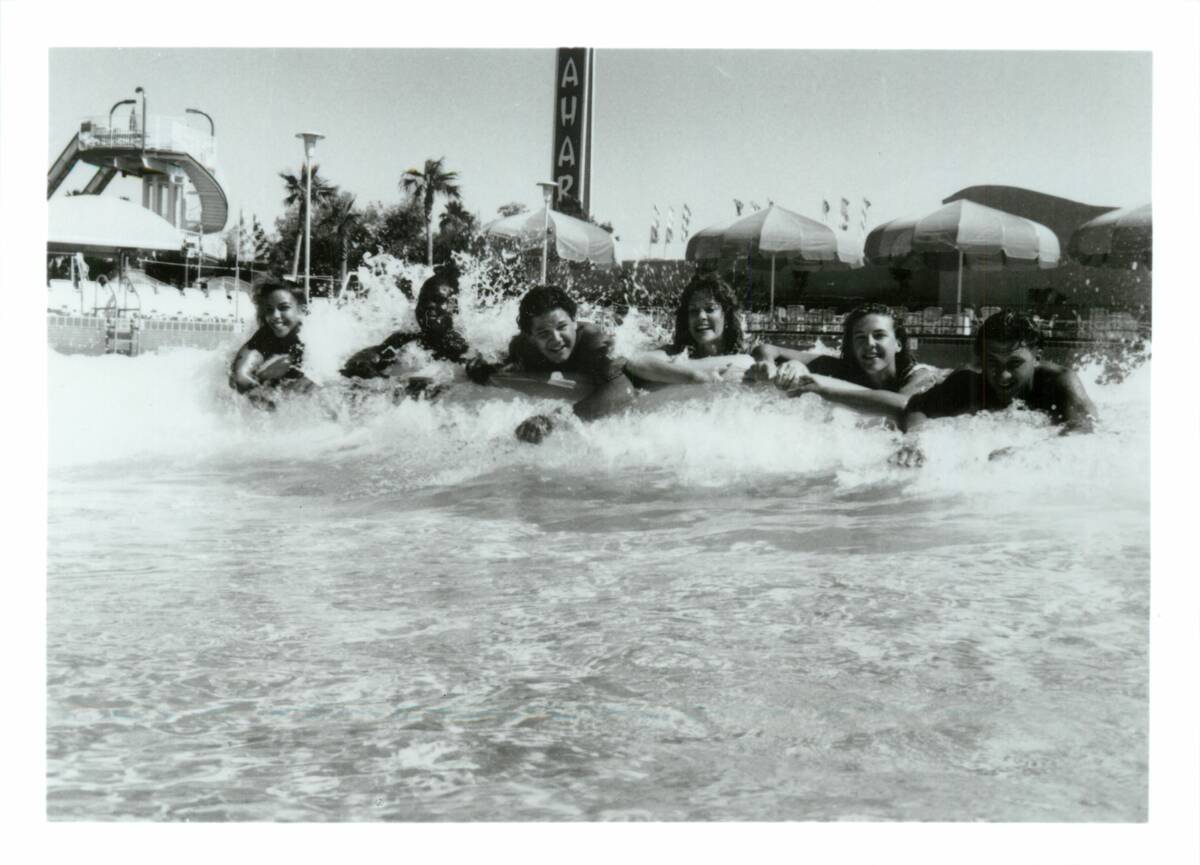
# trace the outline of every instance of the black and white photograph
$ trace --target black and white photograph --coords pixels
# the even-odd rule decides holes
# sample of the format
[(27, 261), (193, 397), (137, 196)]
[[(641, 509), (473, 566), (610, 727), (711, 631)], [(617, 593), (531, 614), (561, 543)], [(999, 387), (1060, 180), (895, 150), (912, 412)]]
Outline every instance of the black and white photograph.
[[(70, 7), (58, 37), (49, 11), (5, 6), (5, 100), (6, 223), (25, 223), (3, 281), (38, 322), (23, 351), (35, 413), (28, 472), (44, 492), (27, 525), (44, 559), (29, 567), (32, 686), (37, 821), (46, 835), (90, 824), (248, 824), (378, 824), (400, 834), (423, 824), (541, 828), (771, 826), (780, 831), (982, 826), (1071, 831), (1072, 846), (1011, 847), (1002, 858), (1092, 862), (1141, 849), (1148, 861), (1174, 861), (1149, 831), (1196, 822), (1194, 785), (1172, 792), (1159, 784), (1196, 773), (1195, 676), (1170, 667), (1173, 645), (1195, 650), (1194, 569), (1160, 551), (1187, 523), (1163, 495), (1195, 481), (1196, 403), (1181, 376), (1196, 222), (1197, 6), (1182, 2), (1093, 8), (1132, 20), (1129, 33), (1074, 4), (1012, 5), (992, 13), (1041, 11), (1028, 34), (1007, 19), (991, 42), (946, 21), (955, 5), (913, 5), (908, 33), (889, 39), (878, 20), (823, 42), (804, 13), (696, 36), (619, 4), (602, 30), (581, 23), (481, 33), (464, 8), (382, 13), (325, 7), (276, 34), (264, 14), (225, 5), (189, 10), (121, 3)], [(953, 860), (1001, 861), (1002, 839)], [(47, 165), (45, 212), (31, 176)], [(800, 858), (852, 862), (835, 848)], [(22, 69), (43, 69), (20, 98)]]

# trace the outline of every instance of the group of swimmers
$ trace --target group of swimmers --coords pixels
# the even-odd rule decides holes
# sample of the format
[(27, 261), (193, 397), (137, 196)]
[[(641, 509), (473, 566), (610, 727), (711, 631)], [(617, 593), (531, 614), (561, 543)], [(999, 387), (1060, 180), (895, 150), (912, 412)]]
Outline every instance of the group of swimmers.
[[(875, 304), (858, 307), (845, 317), (839, 357), (751, 341), (743, 329), (736, 296), (730, 286), (714, 272), (697, 272), (684, 289), (676, 310), (672, 342), (625, 358), (616, 353), (612, 334), (593, 323), (577, 319), (577, 305), (567, 292), (551, 284), (530, 288), (520, 300), (516, 332), (503, 359), (491, 363), (472, 350), (453, 324), (458, 308), (458, 274), (452, 265), (438, 268), (419, 290), (416, 306), (417, 332), (400, 331), (348, 358), (340, 373), (354, 384), (380, 379), (406, 382), (394, 392), (402, 396), (431, 395), (427, 379), (414, 379), (404, 347), (417, 344), (437, 359), (463, 365), (465, 377), (478, 384), (523, 389), (523, 376), (560, 374), (582, 384), (572, 412), (585, 421), (618, 412), (636, 403), (639, 393), (672, 385), (739, 381), (770, 384), (793, 396), (808, 393), (887, 418), (909, 434), (933, 419), (1004, 409), (1020, 401), (1027, 409), (1044, 413), (1065, 432), (1090, 431), (1098, 413), (1076, 374), (1068, 368), (1040, 360), (1041, 336), (1031, 318), (1009, 311), (996, 312), (985, 321), (975, 337), (976, 369), (939, 370), (916, 361), (902, 323), (889, 307)], [(302, 303), (295, 286), (269, 279), (259, 285), (255, 296), (260, 327), (233, 360), (229, 383), (261, 407), (274, 407), (273, 393), (279, 389), (307, 392), (316, 386), (303, 374)], [(518, 440), (539, 444), (564, 418), (563, 411), (528, 418), (515, 429)], [(892, 461), (901, 466), (921, 465), (925, 456), (911, 435)]]

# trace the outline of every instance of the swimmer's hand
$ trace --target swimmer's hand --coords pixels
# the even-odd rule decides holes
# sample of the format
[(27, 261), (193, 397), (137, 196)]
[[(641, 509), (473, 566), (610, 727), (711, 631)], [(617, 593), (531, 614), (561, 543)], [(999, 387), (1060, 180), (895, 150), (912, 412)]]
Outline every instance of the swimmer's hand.
[(535, 415), (525, 420), (516, 428), (515, 433), (518, 440), (532, 444), (540, 444), (553, 429), (554, 425), (552, 418), (546, 415)]
[(791, 391), (801, 386), (802, 381), (806, 379), (808, 384), (815, 384), (805, 364), (798, 360), (790, 360), (779, 366), (775, 378), (776, 386), (785, 391)]
[(270, 381), (281, 378), (287, 374), (292, 368), (292, 360), (287, 354), (278, 354), (266, 359), (254, 372), (259, 381)]
[(827, 392), (824, 386), (814, 377), (810, 375), (802, 375), (797, 378), (793, 384), (786, 389), (786, 395), (789, 397), (797, 397), (809, 393), (825, 396)]
[(772, 381), (777, 376), (777, 367), (774, 360), (759, 360), (747, 369), (744, 376), (744, 380), (748, 383), (759, 383)]
[(919, 446), (915, 444), (904, 444), (889, 460), (889, 464), (897, 467), (916, 468), (921, 467), (925, 462), (925, 455)]
[(702, 383), (740, 382), (747, 378), (750, 369), (741, 364), (735, 362), (731, 362), (716, 369), (697, 371), (697, 382)]
[(446, 384), (435, 384), (432, 379), (425, 377), (414, 377), (410, 378), (402, 388), (396, 388), (393, 394), (393, 402), (398, 404), (405, 399), (409, 399), (431, 401), (441, 395), (446, 389)]
[(994, 450), (988, 454), (988, 461), (993, 461), (1005, 458), (1015, 453), (1015, 448), (1011, 446), (1007, 446)]
[(244, 394), (263, 385), (252, 373), (241, 370), (237, 370), (230, 375), (229, 382), (230, 386), (239, 393)]
[(381, 375), (382, 370), (386, 363), (383, 353), (373, 346), (356, 352), (348, 359), (340, 371), (343, 376), (355, 378), (373, 378)]
[(465, 368), (467, 377), (473, 382), (477, 384), (484, 385), (488, 384), (492, 375), (501, 368), (501, 364), (495, 364), (487, 362), (477, 355), (466, 361)]

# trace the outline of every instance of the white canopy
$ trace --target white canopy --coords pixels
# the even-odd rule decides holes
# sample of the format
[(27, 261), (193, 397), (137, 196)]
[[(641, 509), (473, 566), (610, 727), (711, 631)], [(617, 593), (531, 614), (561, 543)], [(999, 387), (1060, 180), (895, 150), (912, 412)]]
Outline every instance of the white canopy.
[(166, 219), (139, 205), (116, 197), (84, 194), (53, 199), (48, 202), (48, 251), (66, 253), (78, 251), (93, 254), (111, 254), (122, 250), (181, 251), (186, 233), (172, 225)]

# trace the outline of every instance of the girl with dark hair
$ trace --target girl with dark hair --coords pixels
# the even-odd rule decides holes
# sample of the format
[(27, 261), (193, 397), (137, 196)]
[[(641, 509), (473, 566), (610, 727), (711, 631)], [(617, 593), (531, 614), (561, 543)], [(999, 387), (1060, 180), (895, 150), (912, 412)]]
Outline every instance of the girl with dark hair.
[(304, 347), (299, 335), (303, 310), (302, 295), (296, 286), (288, 285), (278, 278), (268, 277), (255, 287), (255, 302), (259, 328), (237, 353), (231, 366), (229, 385), (249, 397), (254, 404), (269, 409), (274, 409), (274, 402), (265, 391), (269, 388), (284, 388), (306, 393), (315, 386), (302, 372)]
[(774, 378), (778, 386), (792, 394), (811, 393), (861, 409), (899, 416), (911, 396), (931, 388), (940, 378), (938, 371), (918, 363), (908, 348), (906, 330), (891, 309), (878, 303), (857, 307), (845, 317), (840, 357), (835, 357), (768, 345), (756, 346), (754, 354), (759, 362), (751, 373), (757, 379)]
[(657, 349), (639, 353), (629, 359), (627, 371), (637, 383), (708, 383), (726, 380), (741, 380), (753, 361), (749, 355), (747, 342), (736, 297), (731, 287), (714, 272), (702, 272), (694, 275), (684, 289), (676, 310), (673, 342)]

